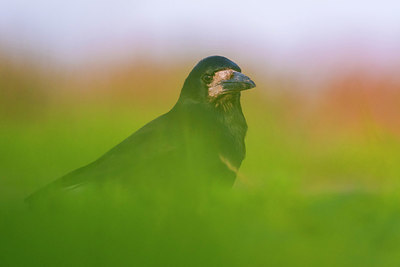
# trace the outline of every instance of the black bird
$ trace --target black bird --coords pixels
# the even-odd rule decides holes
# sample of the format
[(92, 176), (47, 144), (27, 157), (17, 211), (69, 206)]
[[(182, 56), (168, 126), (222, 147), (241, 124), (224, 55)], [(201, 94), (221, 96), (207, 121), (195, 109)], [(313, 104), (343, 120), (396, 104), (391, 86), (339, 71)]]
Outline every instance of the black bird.
[(26, 201), (31, 202), (49, 195), (57, 196), (70, 192), (78, 191), (89, 186), (105, 186), (111, 183), (126, 189), (133, 188), (150, 188), (162, 190), (166, 188), (192, 188), (204, 185), (216, 184), (233, 185), (237, 172), (245, 155), (245, 144), (244, 140), (247, 129), (246, 121), (242, 111), (240, 101), (241, 91), (255, 87), (255, 83), (248, 77), (242, 73), (239, 66), (227, 58), (220, 56), (211, 56), (202, 60), (195, 66), (186, 79), (177, 102), (170, 111), (150, 122), (92, 163), (76, 170), (56, 180), (28, 197)]

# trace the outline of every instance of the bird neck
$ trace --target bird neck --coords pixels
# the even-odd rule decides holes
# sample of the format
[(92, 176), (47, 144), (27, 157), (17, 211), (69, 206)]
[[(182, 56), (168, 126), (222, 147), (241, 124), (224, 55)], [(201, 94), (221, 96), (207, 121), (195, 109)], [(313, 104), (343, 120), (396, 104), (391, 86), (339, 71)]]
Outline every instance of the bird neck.
[(223, 95), (217, 102), (213, 103), (213, 105), (209, 108), (213, 109), (217, 117), (217, 119), (220, 123), (227, 131), (223, 131), (227, 134), (222, 139), (231, 141), (228, 143), (232, 143), (235, 145), (228, 145), (225, 149), (225, 153), (228, 158), (233, 156), (232, 161), (239, 167), (241, 162), (244, 157), (245, 153), (245, 145), (244, 140), (246, 135), (247, 129), (247, 124), (244, 116), (242, 112), (240, 101), (240, 92), (235, 94)]
[(213, 109), (216, 111), (217, 117), (221, 124), (228, 128), (232, 135), (241, 140), (244, 140), (245, 135), (247, 130), (247, 126), (246, 121), (243, 114), (240, 101), (240, 92), (234, 94), (230, 94), (224, 95), (211, 104)]
[(188, 98), (179, 100), (171, 111), (174, 115), (179, 117), (183, 124), (196, 126), (192, 131), (201, 132), (206, 131), (205, 136), (212, 137), (218, 145), (222, 156), (232, 162), (236, 168), (238, 168), (245, 155), (245, 145), (244, 140), (247, 130), (247, 124), (241, 109), (240, 100), (240, 94), (222, 99), (219, 103), (215, 103), (200, 101), (196, 101)]
[(231, 134), (241, 140), (244, 140), (247, 129), (246, 121), (242, 112), (240, 101), (240, 92), (233, 94), (229, 94), (223, 95), (211, 101), (199, 101), (189, 98), (180, 98), (172, 110), (183, 110), (184, 114), (204, 119), (205, 120), (211, 121), (215, 120), (224, 127), (228, 128)]

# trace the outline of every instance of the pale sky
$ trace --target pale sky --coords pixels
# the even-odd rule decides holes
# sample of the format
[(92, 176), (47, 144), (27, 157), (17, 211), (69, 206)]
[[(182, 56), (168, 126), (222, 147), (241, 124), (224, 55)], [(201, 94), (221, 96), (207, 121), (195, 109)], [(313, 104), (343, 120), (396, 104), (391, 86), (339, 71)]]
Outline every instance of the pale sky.
[[(298, 0), (266, 1), (238, 1), (234, 0), (213, 1), (207, 0), (192, 2), (179, 0), (171, 1), (152, 0), (142, 1), (71, 0), (67, 1), (43, 0), (30, 1), (14, 0), (1, 0), (0, 5), (0, 44), (20, 49), (31, 49), (65, 62), (78, 60), (89, 55), (99, 55), (108, 53), (123, 54), (127, 51), (134, 53), (146, 49), (157, 58), (177, 54), (184, 55), (190, 53), (198, 54), (227, 53), (251, 54), (255, 57), (278, 58), (291, 57), (300, 51), (305, 54), (324, 54), (347, 48), (357, 51), (360, 44), (368, 52), (375, 53), (387, 60), (397, 51), (400, 44), (400, 1), (335, 0), (315, 1)], [(319, 46), (328, 48), (318, 50)]]

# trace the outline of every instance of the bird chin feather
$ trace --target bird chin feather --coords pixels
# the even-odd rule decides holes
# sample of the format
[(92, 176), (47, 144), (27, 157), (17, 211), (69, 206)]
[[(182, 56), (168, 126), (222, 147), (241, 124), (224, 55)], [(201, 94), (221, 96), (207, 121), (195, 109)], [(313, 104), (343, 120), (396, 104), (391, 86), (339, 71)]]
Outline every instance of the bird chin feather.
[(222, 84), (219, 83), (219, 84), (214, 85), (209, 87), (208, 91), (208, 95), (210, 99), (216, 98), (220, 95), (224, 93), (224, 89), (222, 85)]
[(218, 109), (224, 112), (229, 112), (235, 109), (234, 99), (235, 97), (234, 93), (231, 93), (227, 94), (221, 94), (214, 98), (210, 101), (214, 108)]
[(219, 109), (224, 112), (228, 112), (235, 108), (235, 104), (234, 106), (235, 99), (240, 92), (238, 91), (228, 91), (223, 89), (222, 85), (217, 85), (216, 87), (210, 88), (209, 89), (209, 93), (208, 98), (209, 102), (214, 106), (212, 107)]

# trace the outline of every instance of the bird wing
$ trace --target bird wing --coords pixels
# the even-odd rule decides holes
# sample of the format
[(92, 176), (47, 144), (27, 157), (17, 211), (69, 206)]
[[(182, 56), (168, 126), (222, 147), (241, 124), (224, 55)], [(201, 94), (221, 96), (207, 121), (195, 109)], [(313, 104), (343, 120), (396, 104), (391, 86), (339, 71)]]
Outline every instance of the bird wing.
[(86, 185), (101, 184), (105, 184), (111, 182), (115, 179), (125, 179), (132, 183), (132, 180), (138, 180), (150, 175), (164, 172), (166, 176), (169, 172), (159, 169), (167, 167), (181, 154), (179, 142), (174, 141), (180, 139), (177, 134), (176, 128), (173, 124), (175, 120), (169, 118), (169, 112), (150, 122), (99, 158), (95, 161), (83, 167), (77, 169), (56, 180), (35, 192), (26, 199), (27, 202), (32, 202), (44, 196), (57, 195), (76, 190)]

